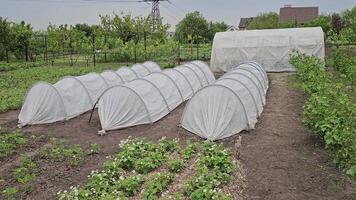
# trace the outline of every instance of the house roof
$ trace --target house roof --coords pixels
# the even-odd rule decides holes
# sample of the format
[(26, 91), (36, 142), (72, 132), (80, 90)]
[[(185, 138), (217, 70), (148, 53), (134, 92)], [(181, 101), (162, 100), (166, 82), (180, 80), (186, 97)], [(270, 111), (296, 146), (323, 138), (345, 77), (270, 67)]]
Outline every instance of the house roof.
[(242, 28), (246, 28), (250, 22), (255, 18), (253, 17), (250, 17), (246, 18), (242, 18), (240, 19), (239, 28), (241, 29)]
[(227, 27), (229, 28), (226, 29), (226, 31), (233, 30), (238, 30), (235, 26), (231, 25)]
[(314, 19), (318, 17), (319, 13), (319, 8), (317, 7), (293, 7), (289, 5), (286, 6), (280, 9), (279, 20), (279, 22), (283, 22), (296, 21), (299, 23), (303, 23)]

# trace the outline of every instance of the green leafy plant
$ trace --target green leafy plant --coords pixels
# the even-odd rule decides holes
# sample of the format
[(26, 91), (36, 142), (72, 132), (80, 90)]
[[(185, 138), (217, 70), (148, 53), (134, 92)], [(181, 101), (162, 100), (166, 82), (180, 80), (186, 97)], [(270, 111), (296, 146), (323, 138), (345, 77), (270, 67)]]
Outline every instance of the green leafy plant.
[(52, 146), (48, 149), (46, 149), (42, 152), (41, 153), (42, 155), (51, 159), (58, 162), (61, 161), (67, 160), (71, 166), (75, 166), (79, 165), (84, 156), (84, 152), (83, 148), (79, 145), (75, 145), (69, 146), (71, 145), (66, 145), (66, 141), (62, 139), (52, 138), (50, 140)]
[(165, 138), (164, 136), (163, 138), (159, 140), (159, 144), (160, 148), (163, 152), (172, 152), (179, 149), (179, 144), (177, 139), (170, 140)]
[(174, 159), (176, 160), (172, 160), (168, 163), (168, 167), (169, 171), (173, 173), (173, 172), (176, 173), (181, 172), (184, 168), (184, 161), (180, 159)]
[(5, 198), (9, 200), (13, 200), (17, 199), (15, 197), (18, 192), (17, 188), (15, 187), (9, 187), (5, 189), (5, 191), (4, 189), (2, 193), (7, 197)]
[(94, 143), (90, 144), (90, 145), (88, 153), (89, 155), (98, 154), (99, 154), (100, 150), (101, 150), (101, 146), (100, 145), (96, 143)]
[(27, 140), (23, 133), (18, 130), (12, 133), (7, 133), (0, 135), (0, 158), (8, 156), (15, 152), (16, 150), (22, 146), (26, 145), (28, 141)]
[(118, 188), (118, 189), (124, 193), (127, 197), (135, 195), (140, 189), (140, 187), (144, 181), (143, 177), (140, 175), (134, 175), (129, 177), (128, 177), (120, 181)]
[(173, 180), (174, 178), (173, 174), (169, 173), (157, 173), (147, 182), (146, 183), (144, 189), (142, 193), (142, 199), (147, 200), (157, 199), (158, 195), (165, 190), (168, 186)]
[(36, 172), (35, 174), (36, 165), (31, 159), (29, 156), (25, 155), (24, 154), (21, 158), (21, 162), (20, 166), (14, 169), (12, 173), (13, 178), (24, 187), (25, 191), (30, 191), (31, 189), (31, 185), (29, 184), (35, 180), (36, 180)]
[(188, 139), (187, 144), (184, 150), (183, 151), (183, 158), (184, 160), (188, 160), (192, 158), (192, 156), (196, 153), (197, 149), (197, 145), (191, 141), (189, 140)]
[(166, 156), (160, 152), (156, 151), (158, 152), (148, 152), (144, 158), (137, 159), (134, 164), (134, 169), (141, 173), (147, 173), (158, 167), (159, 167), (165, 162), (166, 158)]
[[(323, 137), (326, 145), (324, 146), (334, 155), (334, 162), (340, 167), (345, 169), (350, 176), (356, 176), (354, 171), (356, 164), (356, 122), (354, 118), (356, 112), (356, 108), (348, 96), (344, 92), (344, 85), (341, 83), (332, 83), (333, 77), (332, 75), (323, 70), (324, 66), (316, 57), (298, 53), (291, 55), (290, 62), (297, 70), (298, 76), (302, 82), (304, 90), (310, 95), (304, 106), (303, 117), (303, 123), (310, 129), (317, 134)], [(341, 71), (341, 65), (336, 68)]]
[(227, 183), (231, 180), (234, 168), (234, 164), (232, 158), (230, 154), (221, 144), (217, 144), (209, 140), (203, 143), (203, 154), (198, 163), (198, 171), (197, 175), (188, 180), (184, 185), (184, 192), (192, 199), (223, 199), (229, 196), (221, 196), (221, 193), (217, 192), (220, 186)]

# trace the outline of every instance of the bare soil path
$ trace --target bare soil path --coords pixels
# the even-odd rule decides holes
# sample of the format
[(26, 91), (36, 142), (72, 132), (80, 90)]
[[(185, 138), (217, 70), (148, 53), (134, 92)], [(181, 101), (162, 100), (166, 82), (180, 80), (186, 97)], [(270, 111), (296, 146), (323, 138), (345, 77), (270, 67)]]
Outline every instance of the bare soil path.
[(247, 185), (246, 193), (247, 199), (257, 199), (270, 200), (286, 199), (290, 200), (309, 199), (328, 199), (332, 200), (341, 199), (352, 199), (356, 198), (356, 188), (352, 188), (350, 181), (335, 167), (330, 156), (324, 149), (322, 140), (311, 133), (302, 125), (302, 108), (305, 101), (306, 97), (302, 91), (296, 89), (288, 88), (287, 80), (290, 74), (284, 73), (277, 73), (275, 74), (270, 74), (270, 87), (267, 96), (267, 103), (256, 129), (247, 134), (243, 135), (241, 154), (241, 159), (245, 166)]

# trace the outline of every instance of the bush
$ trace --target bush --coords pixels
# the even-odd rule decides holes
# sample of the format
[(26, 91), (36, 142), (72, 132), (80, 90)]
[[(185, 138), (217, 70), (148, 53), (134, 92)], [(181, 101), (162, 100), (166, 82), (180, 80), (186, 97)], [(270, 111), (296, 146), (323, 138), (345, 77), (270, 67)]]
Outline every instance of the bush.
[(332, 52), (333, 67), (340, 73), (344, 83), (348, 85), (352, 85), (352, 86), (356, 84), (356, 57), (349, 56), (346, 50), (344, 49), (333, 49)]

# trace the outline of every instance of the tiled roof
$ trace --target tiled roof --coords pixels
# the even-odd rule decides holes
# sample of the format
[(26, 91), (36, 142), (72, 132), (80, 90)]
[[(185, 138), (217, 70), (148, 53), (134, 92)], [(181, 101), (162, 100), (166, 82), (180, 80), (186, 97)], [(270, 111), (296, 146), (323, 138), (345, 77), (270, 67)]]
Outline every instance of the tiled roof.
[(303, 23), (314, 19), (318, 17), (319, 11), (318, 7), (293, 7), (290, 6), (281, 8), (280, 7), (279, 22), (283, 22), (296, 21), (299, 23)]

